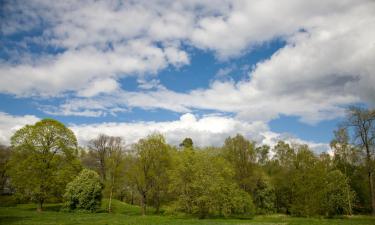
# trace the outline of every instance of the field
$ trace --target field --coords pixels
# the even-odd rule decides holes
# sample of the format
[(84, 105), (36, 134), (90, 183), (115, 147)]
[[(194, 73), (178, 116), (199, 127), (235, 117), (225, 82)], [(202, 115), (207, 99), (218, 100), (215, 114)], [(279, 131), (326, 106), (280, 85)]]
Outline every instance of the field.
[(355, 216), (348, 218), (334, 219), (312, 218), (298, 218), (281, 215), (257, 216), (252, 219), (230, 219), (226, 218), (206, 219), (200, 219), (184, 216), (176, 216), (154, 215), (152, 211), (149, 211), (147, 216), (140, 216), (138, 207), (129, 205), (115, 200), (113, 209), (113, 213), (109, 214), (104, 212), (104, 208), (98, 213), (92, 213), (78, 212), (72, 213), (60, 211), (61, 204), (47, 204), (44, 212), (40, 213), (36, 212), (34, 204), (25, 204), (9, 207), (0, 207), (0, 225), (7, 225), (20, 224), (29, 225), (49, 225), (53, 224), (64, 225), (72, 224), (103, 225), (118, 225), (122, 224), (127, 225), (166, 224), (196, 225), (200, 224), (215, 225), (239, 224), (270, 225), (295, 225), (299, 224), (333, 225), (337, 224), (344, 225), (368, 225), (375, 224), (375, 218), (367, 216)]

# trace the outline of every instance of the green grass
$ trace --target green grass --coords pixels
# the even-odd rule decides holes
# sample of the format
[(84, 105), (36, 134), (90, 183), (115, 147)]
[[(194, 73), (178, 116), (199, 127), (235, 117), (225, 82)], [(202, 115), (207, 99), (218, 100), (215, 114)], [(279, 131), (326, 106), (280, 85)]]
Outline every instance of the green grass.
[(72, 213), (60, 211), (61, 204), (47, 204), (44, 212), (40, 213), (36, 212), (35, 204), (25, 204), (14, 206), (0, 207), (0, 224), (9, 225), (17, 224), (32, 225), (46, 225), (57, 224), (66, 225), (70, 224), (105, 225), (144, 225), (149, 224), (192, 225), (197, 224), (218, 225), (237, 224), (248, 225), (252, 224), (257, 225), (311, 225), (368, 225), (375, 224), (375, 217), (363, 216), (354, 216), (349, 218), (339, 219), (303, 218), (296, 218), (283, 215), (257, 216), (255, 218), (247, 220), (231, 219), (207, 219), (201, 220), (196, 218), (184, 216), (166, 216), (154, 215), (153, 209), (150, 209), (147, 216), (139, 216), (140, 211), (139, 207), (120, 202), (115, 200), (113, 203), (113, 213), (109, 214), (105, 212), (107, 201), (103, 201), (102, 209), (97, 213), (90, 213), (78, 212)]

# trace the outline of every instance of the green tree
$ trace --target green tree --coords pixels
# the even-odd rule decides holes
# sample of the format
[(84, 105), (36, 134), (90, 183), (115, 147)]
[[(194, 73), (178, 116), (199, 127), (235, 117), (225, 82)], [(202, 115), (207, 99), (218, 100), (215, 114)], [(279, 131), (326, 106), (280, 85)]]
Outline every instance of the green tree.
[(133, 146), (135, 151), (135, 156), (129, 172), (129, 176), (135, 185), (141, 197), (141, 203), (142, 215), (145, 215), (146, 211), (147, 201), (151, 191), (153, 196), (153, 202), (157, 212), (159, 211), (160, 207), (161, 195), (169, 185), (165, 183), (168, 176), (167, 172), (170, 162), (169, 146), (167, 145), (163, 136), (159, 134), (153, 134), (144, 139), (139, 140), (139, 142)]
[(190, 149), (185, 149), (181, 154), (175, 169), (172, 171), (171, 180), (171, 189), (176, 195), (175, 205), (177, 210), (197, 215), (202, 218), (212, 215), (218, 215), (227, 216), (235, 214), (246, 215), (254, 215), (254, 206), (250, 195), (246, 192), (240, 189), (238, 185), (233, 181), (234, 172), (231, 166), (225, 159), (211, 153), (210, 151), (204, 150), (197, 152)]
[(193, 148), (193, 142), (191, 138), (185, 138), (182, 142), (181, 144), (180, 142), (180, 147), (189, 148)]
[(276, 200), (275, 191), (273, 187), (268, 178), (265, 174), (260, 174), (257, 178), (255, 182), (256, 184), (255, 188), (253, 192), (253, 197), (254, 203), (257, 209), (257, 213), (260, 214), (267, 214), (275, 212), (275, 202)]
[(358, 107), (351, 107), (348, 111), (346, 125), (352, 129), (353, 133), (353, 138), (359, 148), (364, 151), (365, 157), (365, 164), (367, 172), (368, 179), (369, 185), (369, 192), (372, 211), (372, 214), (375, 215), (375, 201), (374, 172), (374, 167), (375, 129), (375, 110), (370, 110)]
[(51, 119), (44, 119), (32, 125), (27, 125), (16, 132), (11, 139), (12, 149), (13, 150), (9, 164), (9, 173), (12, 185), (15, 189), (17, 194), (24, 198), (28, 198), (38, 203), (37, 211), (41, 211), (44, 203), (48, 198), (53, 196), (57, 197), (61, 197), (64, 191), (66, 184), (80, 171), (81, 167), (77, 155), (77, 141), (73, 132), (58, 121)]
[(238, 134), (234, 138), (230, 137), (226, 139), (223, 148), (223, 154), (224, 158), (228, 160), (231, 164), (234, 169), (235, 175), (235, 179), (241, 188), (249, 193), (253, 190), (254, 184), (251, 179), (254, 171), (256, 159), (255, 147), (255, 143), (246, 140), (242, 135)]
[(112, 199), (115, 191), (119, 189), (119, 186), (124, 178), (123, 174), (124, 170), (124, 145), (123, 141), (121, 137), (110, 137), (107, 151), (107, 155), (105, 159), (107, 179), (105, 182), (105, 188), (108, 193), (109, 198), (108, 205), (108, 212), (112, 212)]
[[(357, 157), (357, 153), (356, 148), (349, 143), (350, 139), (346, 128), (340, 127), (338, 130), (334, 131), (334, 138), (331, 142), (330, 145), (334, 152), (334, 160), (335, 167), (339, 169), (346, 177), (353, 177), (353, 170), (355, 169), (354, 164)], [(347, 192), (346, 196), (348, 207), (348, 212), (351, 216), (352, 212), (352, 206), (351, 202), (352, 202), (351, 196), (349, 191), (350, 187), (349, 188), (350, 183), (347, 182), (348, 187), (346, 188)]]
[(8, 173), (7, 175), (8, 167), (9, 169), (8, 163), (10, 159), (11, 154), (11, 150), (10, 148), (3, 145), (0, 145), (0, 194), (1, 194), (5, 193), (5, 189), (8, 188), (9, 178)]
[(79, 174), (74, 180), (67, 184), (66, 189), (64, 196), (65, 202), (65, 206), (70, 210), (83, 210), (94, 211), (100, 207), (102, 195), (102, 186), (99, 175), (95, 171), (87, 169), (83, 169)]

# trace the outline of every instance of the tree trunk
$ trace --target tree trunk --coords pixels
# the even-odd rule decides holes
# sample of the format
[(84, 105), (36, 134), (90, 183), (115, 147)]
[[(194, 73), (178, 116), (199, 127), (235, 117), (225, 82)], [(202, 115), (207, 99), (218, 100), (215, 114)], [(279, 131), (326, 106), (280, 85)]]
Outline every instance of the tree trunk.
[[(346, 187), (348, 206), (348, 214), (351, 215), (352, 215), (352, 205), (350, 195), (350, 186), (348, 181), (345, 183), (347, 183), (347, 187)], [(345, 173), (345, 177), (346, 175), (348, 178), (346, 164), (344, 168)]]
[(372, 211), (372, 215), (375, 215), (375, 193), (373, 181), (373, 176), (372, 163), (371, 156), (370, 147), (366, 138), (362, 138), (362, 140), (364, 140), (366, 152), (367, 164), (368, 175), (370, 192), (370, 196)]
[(40, 199), (37, 205), (37, 212), (42, 212), (43, 210), (43, 201), (44, 200)]
[(372, 215), (375, 215), (375, 193), (373, 179), (373, 175), (372, 171), (369, 171), (368, 174), (369, 179), (370, 193), (371, 202), (372, 210)]
[(133, 190), (131, 190), (131, 205), (134, 205), (134, 199)]
[(145, 216), (146, 212), (146, 193), (142, 193), (141, 200), (141, 204), (142, 216)]
[(112, 201), (113, 191), (113, 187), (112, 185), (110, 192), (109, 200), (108, 207), (108, 212), (111, 213), (112, 211), (111, 205)]

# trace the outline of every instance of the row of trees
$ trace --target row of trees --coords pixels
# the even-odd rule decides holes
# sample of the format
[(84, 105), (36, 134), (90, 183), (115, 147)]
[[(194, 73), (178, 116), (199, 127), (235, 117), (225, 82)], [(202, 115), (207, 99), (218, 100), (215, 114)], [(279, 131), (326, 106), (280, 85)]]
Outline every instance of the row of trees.
[(123, 138), (101, 135), (91, 141), (86, 148), (79, 148), (74, 133), (56, 120), (46, 119), (18, 130), (11, 139), (11, 148), (2, 148), (1, 168), (2, 190), (6, 189), (20, 200), (38, 202), (38, 210), (42, 210), (45, 201), (66, 201), (66, 206), (72, 209), (84, 208), (94, 210), (102, 195), (109, 199), (107, 209), (112, 212), (112, 198), (141, 206), (142, 214), (146, 213), (147, 206), (153, 206), (158, 214), (162, 209), (168, 212), (182, 212), (203, 217), (214, 215), (222, 216), (264, 214), (279, 212), (298, 216), (331, 215), (374, 212), (374, 167), (375, 115), (374, 111), (358, 108), (351, 108), (344, 125), (339, 127), (331, 144), (334, 155), (323, 153), (317, 156), (307, 145), (289, 144), (281, 141), (271, 148), (267, 146), (259, 146), (240, 135), (227, 138), (222, 147), (212, 147), (198, 148), (193, 145), (193, 140), (185, 138), (178, 147), (169, 145), (161, 134), (153, 134), (126, 148)]

